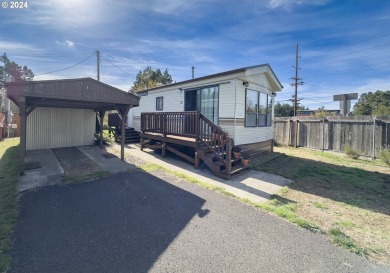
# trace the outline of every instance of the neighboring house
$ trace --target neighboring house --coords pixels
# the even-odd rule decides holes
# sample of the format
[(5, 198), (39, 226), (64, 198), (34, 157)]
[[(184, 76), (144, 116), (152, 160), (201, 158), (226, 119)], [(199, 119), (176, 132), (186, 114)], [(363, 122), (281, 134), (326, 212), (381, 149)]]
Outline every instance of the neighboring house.
[[(264, 64), (229, 71), (145, 90), (137, 93), (141, 97), (139, 107), (132, 109), (129, 114), (128, 125), (141, 132), (141, 141), (153, 138), (150, 133), (159, 133), (187, 137), (194, 137), (198, 143), (203, 142), (206, 136), (213, 134), (222, 129), (225, 138), (233, 139), (235, 145), (239, 145), (248, 153), (254, 153), (272, 149), (273, 129), (273, 108), (275, 92), (281, 91), (283, 87), (271, 68), (268, 64)], [(213, 124), (202, 125), (189, 114), (195, 111), (200, 112), (200, 117), (209, 119)], [(152, 144), (153, 149), (164, 147), (165, 139), (161, 147)], [(195, 151), (195, 165), (197, 165), (197, 155), (200, 151)], [(163, 119), (169, 123), (165, 129)], [(143, 115), (143, 123), (140, 121)]]

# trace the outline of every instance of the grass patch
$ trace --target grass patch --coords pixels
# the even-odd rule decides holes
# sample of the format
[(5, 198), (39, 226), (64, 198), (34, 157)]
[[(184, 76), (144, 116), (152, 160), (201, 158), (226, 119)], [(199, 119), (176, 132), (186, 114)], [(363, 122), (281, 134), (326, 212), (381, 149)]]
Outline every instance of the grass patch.
[(317, 201), (313, 202), (314, 207), (315, 207), (319, 209), (328, 209), (327, 206), (322, 203), (321, 203)]
[(349, 157), (353, 159), (358, 159), (361, 153), (360, 151), (355, 150), (350, 146), (344, 146), (344, 153)]
[(350, 221), (344, 220), (345, 221), (341, 221), (337, 223), (339, 225), (345, 228), (349, 228), (356, 227), (356, 223), (355, 225), (354, 223)]
[(390, 149), (388, 148), (384, 149), (383, 148), (380, 152), (380, 155), (379, 155), (381, 159), (386, 165), (390, 166)]
[(10, 258), (9, 254), (11, 247), (11, 237), (15, 223), (16, 223), (18, 212), (18, 208), (17, 204), (18, 200), (18, 196), (16, 192), (16, 186), (18, 182), (19, 172), (19, 150), (18, 146), (19, 142), (19, 138), (9, 138), (0, 142), (0, 272), (7, 272), (10, 262)]
[(297, 208), (297, 204), (290, 202), (284, 202), (279, 200), (280, 196), (276, 195), (269, 202), (263, 203), (258, 203), (254, 206), (269, 212), (271, 212), (287, 220), (313, 232), (322, 232), (320, 227), (301, 218), (296, 214)]
[(83, 175), (71, 176), (65, 176), (64, 178), (64, 182), (68, 184), (84, 182), (86, 182), (97, 179), (109, 176), (112, 174), (108, 171), (97, 171), (99, 172), (95, 172)]
[(342, 246), (347, 249), (354, 253), (362, 256), (366, 256), (368, 253), (367, 249), (358, 246), (350, 237), (345, 234), (338, 228), (332, 228), (329, 233), (332, 235), (333, 239), (334, 242), (338, 245)]
[[(365, 255), (378, 262), (390, 265), (390, 245), (388, 240), (390, 233), (388, 226), (390, 226), (390, 186), (389, 179), (390, 169), (380, 160), (351, 159), (342, 154), (315, 151), (308, 149), (299, 148), (275, 147), (275, 154), (279, 156), (270, 162), (256, 164), (256, 159), (252, 160), (254, 169), (279, 175), (296, 181), (289, 185), (289, 191), (279, 193), (282, 197), (295, 203), (296, 211), (277, 203), (268, 203), (264, 205), (265, 209), (299, 225), (305, 226), (305, 221), (314, 225), (328, 235), (331, 240), (351, 251), (360, 255)], [(348, 236), (340, 231), (344, 229), (348, 230)], [(304, 219), (301, 224), (297, 219)]]

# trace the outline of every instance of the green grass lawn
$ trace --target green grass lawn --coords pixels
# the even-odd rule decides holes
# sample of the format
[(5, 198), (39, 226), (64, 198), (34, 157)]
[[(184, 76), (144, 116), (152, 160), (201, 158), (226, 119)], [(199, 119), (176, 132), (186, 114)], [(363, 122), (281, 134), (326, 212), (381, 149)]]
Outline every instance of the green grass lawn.
[(10, 262), (9, 252), (11, 247), (11, 235), (17, 218), (18, 212), (17, 202), (18, 198), (16, 191), (16, 185), (18, 181), (19, 171), (19, 164), (18, 166), (19, 158), (19, 138), (11, 138), (0, 141), (0, 272), (6, 272)]
[(380, 160), (353, 160), (342, 154), (315, 151), (308, 149), (298, 149), (282, 147), (276, 147), (274, 152), (251, 161), (251, 168), (258, 170), (276, 174), (296, 181), (287, 187), (263, 207), (284, 218), (300, 225), (300, 221), (306, 224), (309, 229), (316, 227), (322, 232), (328, 235), (331, 240), (357, 254), (366, 256), (379, 262), (390, 264), (390, 168)]

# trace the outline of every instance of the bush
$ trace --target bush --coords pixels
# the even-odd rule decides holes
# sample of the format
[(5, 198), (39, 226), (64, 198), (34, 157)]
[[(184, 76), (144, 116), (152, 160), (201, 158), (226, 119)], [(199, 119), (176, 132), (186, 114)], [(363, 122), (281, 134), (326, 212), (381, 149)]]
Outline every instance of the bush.
[(350, 146), (346, 145), (348, 146), (344, 146), (344, 153), (349, 157), (353, 159), (358, 159), (360, 155), (360, 152), (356, 150), (355, 150)]
[(379, 156), (380, 156), (380, 159), (385, 163), (390, 166), (390, 148), (384, 148), (386, 149), (382, 149)]

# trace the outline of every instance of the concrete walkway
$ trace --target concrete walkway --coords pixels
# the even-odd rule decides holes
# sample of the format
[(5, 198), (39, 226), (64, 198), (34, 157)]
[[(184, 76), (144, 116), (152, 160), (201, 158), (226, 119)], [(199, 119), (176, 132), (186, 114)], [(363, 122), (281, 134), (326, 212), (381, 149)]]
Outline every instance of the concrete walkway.
[(25, 162), (28, 164), (34, 163), (39, 165), (40, 167), (35, 169), (25, 170), (25, 174), (21, 176), (19, 182), (17, 186), (17, 191), (20, 192), (31, 189), (44, 186), (53, 185), (61, 183), (64, 175), (64, 171), (51, 149), (41, 150), (27, 151), (25, 158)]
[[(83, 146), (81, 147), (72, 147), (68, 148), (54, 149), (56, 153), (60, 156), (60, 161), (56, 156), (52, 149), (48, 149), (29, 151), (28, 150), (25, 158), (27, 165), (31, 164), (37, 168), (26, 170), (24, 175), (20, 177), (17, 187), (17, 192), (22, 192), (28, 190), (51, 185), (62, 184), (65, 173), (64, 169), (69, 169), (69, 164), (77, 167), (75, 171), (68, 172), (68, 175), (80, 175), (95, 171), (99, 171), (100, 169), (111, 172), (113, 174), (127, 171), (137, 169), (134, 165), (121, 161), (118, 157), (113, 154), (111, 154), (105, 149), (101, 149), (97, 146)], [(97, 168), (93, 168), (95, 164)]]
[[(194, 166), (180, 158), (170, 155), (162, 159), (161, 155), (149, 149), (140, 150), (140, 144), (130, 144), (126, 146), (127, 158), (137, 157), (143, 161), (156, 164), (173, 171), (179, 172), (207, 183), (215, 186), (224, 188), (227, 191), (241, 198), (246, 198), (255, 203), (264, 202), (270, 199), (270, 196), (279, 192), (281, 188), (287, 185), (293, 181), (280, 176), (259, 171), (251, 170), (230, 180), (225, 180), (214, 175), (206, 168), (195, 169)], [(118, 150), (120, 146), (115, 144), (115, 145), (112, 149)]]

